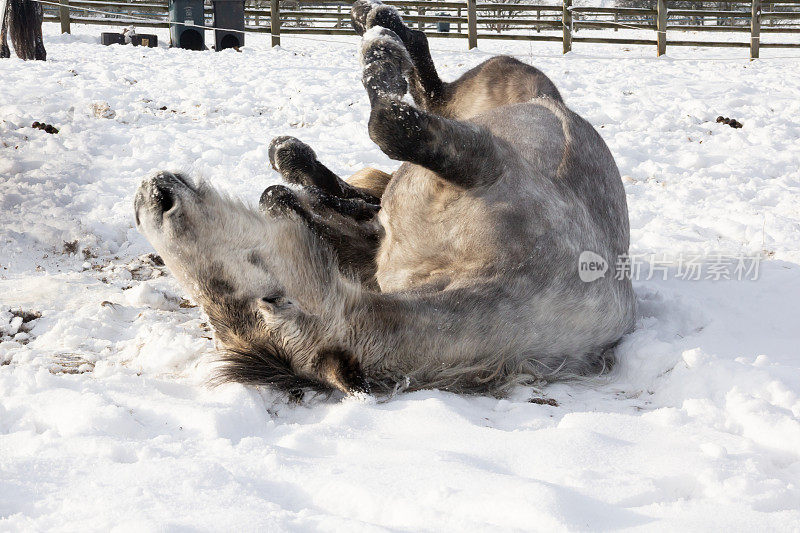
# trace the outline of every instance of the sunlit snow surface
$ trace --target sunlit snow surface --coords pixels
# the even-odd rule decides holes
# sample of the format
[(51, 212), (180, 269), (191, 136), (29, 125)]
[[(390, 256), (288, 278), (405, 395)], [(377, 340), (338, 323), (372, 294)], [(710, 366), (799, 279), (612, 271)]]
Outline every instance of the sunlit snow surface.
[[(463, 40), (432, 40), (437, 67), (448, 80), (495, 53), (510, 53), (541, 68), (554, 80), (570, 106), (597, 127), (617, 159), (629, 201), (633, 253), (675, 257), (682, 254), (764, 255), (757, 281), (689, 281), (676, 279), (676, 269), (635, 282), (639, 305), (637, 330), (621, 343), (618, 368), (609, 379), (595, 383), (517, 390), (510, 398), (466, 397), (435, 391), (402, 394), (387, 402), (314, 398), (295, 406), (273, 392), (234, 386), (206, 387), (214, 347), (201, 310), (192, 306), (171, 276), (145, 256), (153, 250), (133, 226), (132, 197), (140, 178), (158, 168), (185, 170), (253, 203), (278, 176), (268, 166), (267, 147), (272, 136), (293, 135), (309, 143), (333, 170), (345, 176), (368, 164), (390, 171), (395, 166), (367, 136), (368, 101), (360, 83), (356, 38), (284, 39), (283, 48), (269, 50), (267, 38), (248, 36), (246, 49), (219, 53), (98, 45), (100, 28), (74, 26), (74, 36), (57, 36), (58, 25), (45, 24), (47, 63), (0, 60), (0, 530), (226, 530), (419, 531), (637, 529), (797, 530), (800, 517), (800, 59), (790, 51), (763, 50), (761, 62), (748, 62), (746, 49), (668, 49), (669, 56), (656, 60), (653, 48), (576, 45), (574, 54), (562, 57), (559, 44), (481, 42), (481, 51), (466, 52)], [(30, 127), (33, 120), (55, 125), (61, 131), (54, 136)], [(745, 125), (736, 130), (715, 121), (720, 114)], [(558, 406), (530, 403), (530, 398), (554, 399)]]

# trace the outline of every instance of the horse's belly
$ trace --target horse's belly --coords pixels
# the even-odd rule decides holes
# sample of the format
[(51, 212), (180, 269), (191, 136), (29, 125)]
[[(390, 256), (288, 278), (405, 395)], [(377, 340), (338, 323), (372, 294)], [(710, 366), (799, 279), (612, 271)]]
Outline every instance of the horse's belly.
[(498, 225), (490, 207), (480, 199), (448, 184), (425, 171), (400, 174), (398, 183), (392, 183), (382, 200), (382, 208), (379, 216), (385, 233), (378, 252), (376, 278), (382, 291), (389, 292), (425, 287), (430, 290), (439, 290), (456, 285), (466, 279), (472, 279), (495, 261), (502, 252), (498, 246), (502, 240), (497, 238)]

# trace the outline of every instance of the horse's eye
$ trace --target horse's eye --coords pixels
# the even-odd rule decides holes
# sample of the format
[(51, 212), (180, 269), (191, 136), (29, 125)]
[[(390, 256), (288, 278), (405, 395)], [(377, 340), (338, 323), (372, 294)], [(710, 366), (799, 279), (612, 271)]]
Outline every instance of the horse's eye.
[(281, 293), (275, 293), (275, 294), (260, 298), (261, 307), (273, 312), (283, 310), (284, 310), (291, 306), (292, 302)]

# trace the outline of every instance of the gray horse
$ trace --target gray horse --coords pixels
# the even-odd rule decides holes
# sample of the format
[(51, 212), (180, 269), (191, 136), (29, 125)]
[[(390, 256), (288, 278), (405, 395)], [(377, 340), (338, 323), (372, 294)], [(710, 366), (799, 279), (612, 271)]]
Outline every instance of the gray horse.
[[(613, 365), (613, 347), (634, 325), (634, 296), (629, 279), (609, 274), (585, 280), (578, 270), (582, 253), (612, 264), (629, 249), (629, 226), (625, 195), (613, 157), (594, 127), (566, 107), (556, 87), (541, 71), (506, 56), (490, 59), (451, 83), (443, 82), (436, 73), (424, 34), (405, 26), (395, 9), (376, 2), (360, 0), (352, 8), (353, 25), (362, 38), (363, 83), (370, 100), (369, 136), (390, 158), (404, 162), (392, 175), (368, 169), (345, 182), (318, 161), (312, 149), (292, 137), (279, 137), (269, 146), (270, 163), (294, 188), (276, 184), (264, 190), (257, 211), (183, 175), (161, 172), (144, 179), (135, 198), (136, 223), (181, 283), (207, 313), (224, 352), (220, 378), (251, 384), (267, 384), (298, 394), (307, 389), (337, 389), (349, 394), (427, 388), (500, 395), (516, 384), (600, 373)], [(402, 101), (406, 91), (412, 95), (417, 106)]]
[(18, 58), (25, 60), (46, 60), (46, 51), (43, 43), (42, 32), (43, 11), (40, 3), (29, 0), (0, 0), (0, 58), (10, 58), (10, 51), (7, 40), (7, 33), (10, 33), (12, 43)]

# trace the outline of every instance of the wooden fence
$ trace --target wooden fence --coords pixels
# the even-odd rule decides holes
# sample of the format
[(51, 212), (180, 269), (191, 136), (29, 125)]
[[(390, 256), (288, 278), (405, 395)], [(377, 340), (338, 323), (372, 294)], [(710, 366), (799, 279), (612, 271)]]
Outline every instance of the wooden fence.
[[(569, 52), (575, 43), (641, 45), (653, 45), (659, 55), (665, 54), (667, 46), (724, 47), (749, 47), (751, 58), (758, 58), (761, 48), (800, 48), (800, 0), (752, 0), (742, 1), (694, 0), (689, 1), (651, 0), (652, 7), (595, 7), (573, 6), (571, 0), (548, 4), (482, 3), (473, 0), (452, 1), (420, 0), (384, 0), (399, 9), (407, 23), (414, 25), (431, 37), (448, 38), (466, 38), (470, 49), (476, 47), (479, 39), (494, 39), (561, 42), (565, 53)], [(349, 2), (345, 0), (246, 0), (245, 32), (271, 33), (272, 46), (278, 45), (282, 34), (299, 35), (319, 34), (330, 35), (353, 35), (349, 20)], [(160, 0), (55, 0), (59, 5), (45, 5), (45, 20), (60, 21), (62, 32), (70, 33), (70, 23), (169, 28), (167, 1)], [(732, 32), (749, 33), (749, 38), (738, 41), (675, 39), (676, 33), (689, 32)], [(654, 32), (652, 38), (616, 36), (591, 36), (592, 30), (609, 29), (620, 30), (645, 30)], [(766, 35), (790, 35), (791, 42), (770, 42)], [(212, 26), (211, 5), (206, 1), (206, 26)], [(693, 9), (678, 7), (689, 4)]]

